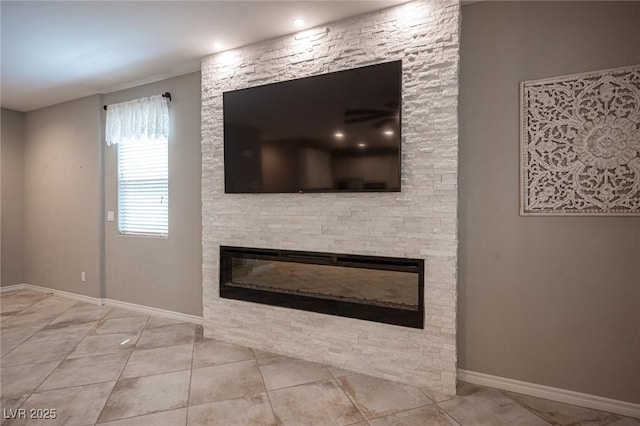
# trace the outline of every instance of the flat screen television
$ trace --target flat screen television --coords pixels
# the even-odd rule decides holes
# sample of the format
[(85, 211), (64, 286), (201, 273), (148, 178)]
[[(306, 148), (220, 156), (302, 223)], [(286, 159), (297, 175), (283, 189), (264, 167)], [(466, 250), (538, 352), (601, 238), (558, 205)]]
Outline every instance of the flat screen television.
[(401, 60), (227, 92), (223, 93), (225, 193), (366, 192), (383, 192), (400, 191), (400, 160), (401, 138), (400, 115), (402, 68)]

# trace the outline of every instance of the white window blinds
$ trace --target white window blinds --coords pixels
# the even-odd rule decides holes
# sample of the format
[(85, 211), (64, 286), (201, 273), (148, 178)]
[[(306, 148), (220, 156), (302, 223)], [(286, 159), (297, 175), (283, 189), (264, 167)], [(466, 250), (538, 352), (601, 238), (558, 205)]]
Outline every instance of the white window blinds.
[(161, 96), (154, 96), (108, 106), (106, 122), (106, 140), (109, 145), (117, 144), (118, 192), (118, 228), (121, 234), (168, 236), (168, 143), (169, 125), (167, 100)]
[(118, 221), (119, 231), (124, 234), (153, 235), (163, 236), (168, 235), (168, 146), (167, 139), (157, 139), (153, 140), (139, 141), (135, 143), (123, 143), (118, 145)]

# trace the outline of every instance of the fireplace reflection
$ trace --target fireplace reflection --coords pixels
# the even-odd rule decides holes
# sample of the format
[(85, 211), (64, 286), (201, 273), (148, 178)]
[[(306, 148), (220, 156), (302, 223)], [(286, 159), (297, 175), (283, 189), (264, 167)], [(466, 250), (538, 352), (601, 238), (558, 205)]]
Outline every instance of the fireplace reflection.
[(240, 287), (311, 296), (326, 299), (412, 310), (418, 310), (418, 275), (414, 273), (327, 265), (310, 264), (254, 259), (234, 259), (232, 265), (232, 278), (228, 285)]

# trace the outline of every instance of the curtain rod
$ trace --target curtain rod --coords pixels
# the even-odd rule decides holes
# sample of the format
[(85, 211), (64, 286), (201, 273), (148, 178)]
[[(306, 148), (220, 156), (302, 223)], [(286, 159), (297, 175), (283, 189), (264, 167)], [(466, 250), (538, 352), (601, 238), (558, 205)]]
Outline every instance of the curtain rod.
[[(168, 101), (172, 101), (172, 97), (170, 92), (164, 92), (161, 96), (168, 99)], [(107, 110), (108, 105), (104, 105), (103, 108), (105, 110)]]

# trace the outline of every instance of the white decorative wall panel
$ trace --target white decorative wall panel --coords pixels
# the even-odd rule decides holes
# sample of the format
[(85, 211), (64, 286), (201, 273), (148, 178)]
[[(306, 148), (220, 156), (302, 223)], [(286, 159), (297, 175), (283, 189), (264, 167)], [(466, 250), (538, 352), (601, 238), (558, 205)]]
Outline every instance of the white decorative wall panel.
[[(457, 154), (458, 126), (457, 115), (459, 45), (459, 4), (457, 0), (427, 0), (415, 2), (204, 58), (202, 64), (202, 167), (203, 279), (205, 335), (244, 345), (349, 369), (402, 382), (423, 385), (451, 394), (455, 392), (456, 356)], [(402, 193), (255, 194), (224, 194), (222, 92), (399, 59), (403, 61), (402, 138)], [(421, 330), (219, 298), (219, 245), (361, 254), (425, 259), (425, 329)]]
[(640, 65), (557, 78), (523, 82), (521, 89), (522, 102), (521, 165), (522, 192), (521, 213), (551, 215), (573, 214), (596, 215), (640, 215)]

